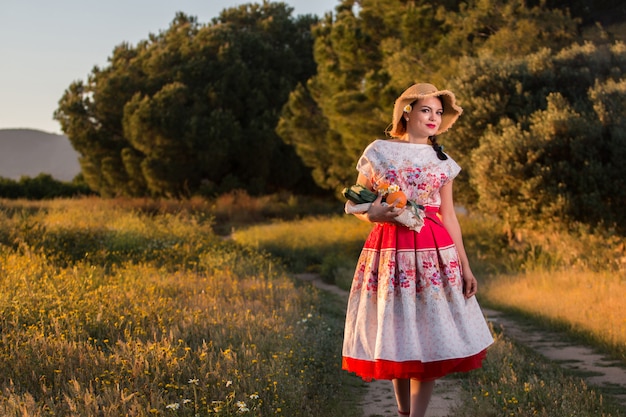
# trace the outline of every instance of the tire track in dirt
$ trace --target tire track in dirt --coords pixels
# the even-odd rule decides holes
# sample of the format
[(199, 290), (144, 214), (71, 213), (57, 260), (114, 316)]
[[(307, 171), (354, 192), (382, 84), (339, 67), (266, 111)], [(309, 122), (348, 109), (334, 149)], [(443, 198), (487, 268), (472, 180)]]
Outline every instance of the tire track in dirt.
[[(530, 324), (517, 321), (496, 310), (481, 308), (488, 322), (502, 330), (505, 336), (519, 343), (527, 346), (566, 369), (580, 372), (587, 385), (605, 388), (615, 394), (611, 395), (623, 406), (626, 407), (626, 368), (620, 363), (598, 353), (590, 347), (564, 341), (559, 333), (542, 330)], [(381, 380), (368, 383), (366, 393), (361, 404), (364, 417), (384, 417), (397, 416), (396, 403), (392, 385), (390, 381)], [(427, 417), (452, 417), (453, 407), (460, 402), (461, 382), (452, 375), (437, 381), (427, 413)], [(299, 279), (309, 282), (318, 288), (339, 295), (347, 302), (349, 293), (334, 285), (324, 283), (316, 273), (296, 274)]]
[(581, 378), (589, 385), (606, 389), (626, 409), (626, 368), (620, 362), (600, 353), (588, 346), (563, 340), (562, 336), (557, 332), (542, 330), (532, 325), (517, 321), (498, 311), (482, 308), (485, 314), (494, 327), (500, 326), (505, 336), (519, 343), (527, 346), (564, 368), (581, 374)]

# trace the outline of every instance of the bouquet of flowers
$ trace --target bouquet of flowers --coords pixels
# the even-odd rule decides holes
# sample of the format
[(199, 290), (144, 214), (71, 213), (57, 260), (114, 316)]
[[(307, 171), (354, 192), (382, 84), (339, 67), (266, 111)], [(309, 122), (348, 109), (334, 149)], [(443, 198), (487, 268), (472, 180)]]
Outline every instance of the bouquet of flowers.
[(343, 188), (342, 194), (347, 200), (352, 202), (357, 205), (359, 204), (372, 203), (378, 196), (378, 195), (360, 184), (356, 184), (348, 188)]
[(397, 221), (412, 230), (419, 232), (423, 226), (424, 222), (424, 207), (411, 200), (407, 200), (406, 196), (396, 184), (380, 186), (378, 195), (360, 184), (356, 184), (348, 188), (343, 188), (342, 195), (346, 198), (345, 211), (348, 214), (364, 213), (369, 210), (373, 201), (377, 199), (379, 194), (384, 196), (386, 201), (382, 204), (395, 203), (396, 208), (402, 208), (409, 205), (401, 214), (396, 217)]

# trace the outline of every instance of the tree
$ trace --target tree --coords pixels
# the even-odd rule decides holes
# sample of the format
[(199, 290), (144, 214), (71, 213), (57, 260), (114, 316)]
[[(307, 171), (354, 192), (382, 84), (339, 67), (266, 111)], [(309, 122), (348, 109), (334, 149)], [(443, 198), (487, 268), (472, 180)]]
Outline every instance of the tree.
[[(383, 136), (390, 121), (393, 101), (402, 91), (414, 82), (430, 82), (442, 88), (450, 87), (452, 78), (467, 70), (460, 61), (464, 57), (488, 56), (501, 61), (535, 52), (547, 44), (558, 48), (571, 42), (577, 35), (576, 23), (566, 13), (541, 6), (529, 8), (520, 0), (474, 0), (467, 3), (444, 1), (344, 0), (337, 8), (335, 17), (327, 16), (319, 22), (315, 30), (314, 58), (317, 64), (317, 74), (291, 94), (288, 104), (284, 108), (278, 131), (285, 142), (292, 144), (307, 166), (311, 167), (320, 186), (338, 191), (345, 185), (354, 181), (356, 160), (367, 144)], [(456, 154), (455, 144), (461, 141), (450, 139), (456, 133), (456, 129), (441, 139)], [(315, 120), (315, 135), (310, 134), (302, 120)], [(326, 146), (324, 155), (315, 146)], [(469, 184), (466, 172), (461, 184)], [(470, 148), (462, 146), (460, 152)]]
[(80, 153), (83, 174), (90, 187), (105, 196), (118, 195), (184, 196), (200, 192), (222, 192), (237, 188), (257, 193), (299, 188), (314, 191), (309, 169), (303, 166), (293, 149), (281, 141), (275, 130), (281, 108), (298, 82), (304, 82), (314, 74), (311, 27), (317, 20), (311, 16), (291, 17), (292, 9), (283, 4), (266, 2), (259, 4), (249, 4), (225, 10), (209, 24), (202, 25), (194, 18), (178, 13), (168, 29), (141, 42), (135, 48), (125, 43), (116, 47), (107, 67), (93, 69), (86, 82), (80, 81), (71, 84), (62, 97), (55, 115), (76, 150)]
[[(499, 100), (479, 110), (489, 115), (488, 120), (500, 120), (474, 132), (479, 144), (471, 153), (472, 182), (477, 192), (480, 207), (490, 212), (498, 213), (513, 226), (536, 222), (581, 222), (592, 225), (615, 226), (621, 233), (626, 232), (626, 214), (623, 210), (626, 200), (626, 167), (623, 162), (626, 154), (626, 75), (623, 71), (626, 60), (626, 47), (622, 42), (599, 47), (588, 43), (569, 47), (555, 55), (545, 51), (505, 65), (488, 60), (477, 62), (472, 72), (484, 75), (478, 82), (469, 75), (464, 81), (465, 93), (479, 100), (477, 91), (491, 91)], [(505, 95), (500, 88), (505, 78), (513, 87)], [(527, 105), (512, 105), (523, 102)]]

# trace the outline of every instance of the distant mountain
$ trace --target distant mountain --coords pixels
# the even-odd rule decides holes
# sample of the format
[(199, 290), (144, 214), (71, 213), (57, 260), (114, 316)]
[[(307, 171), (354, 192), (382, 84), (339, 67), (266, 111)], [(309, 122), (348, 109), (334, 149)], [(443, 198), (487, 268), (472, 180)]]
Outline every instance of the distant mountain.
[(42, 173), (50, 174), (54, 178), (61, 181), (70, 181), (80, 173), (80, 166), (78, 161), (79, 155), (72, 147), (68, 138), (64, 136), (31, 129), (0, 129), (0, 177), (18, 180), (21, 176), (35, 177)]

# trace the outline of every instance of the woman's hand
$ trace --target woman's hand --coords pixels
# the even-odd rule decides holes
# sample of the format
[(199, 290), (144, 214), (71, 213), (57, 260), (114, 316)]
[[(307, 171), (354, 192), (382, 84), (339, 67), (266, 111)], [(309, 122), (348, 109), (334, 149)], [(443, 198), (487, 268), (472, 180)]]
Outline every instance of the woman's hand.
[(396, 221), (396, 217), (402, 213), (406, 208), (398, 208), (394, 206), (398, 201), (393, 202), (389, 205), (385, 204), (382, 204), (382, 195), (379, 195), (373, 203), (367, 212), (367, 217), (370, 222), (383, 222), (397, 224), (401, 224)]
[(463, 274), (463, 289), (464, 295), (466, 299), (470, 298), (477, 293), (477, 288), (478, 284), (476, 279), (471, 271), (467, 271), (469, 272)]

